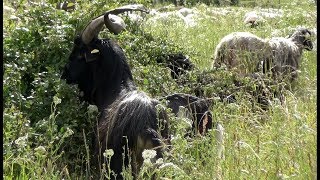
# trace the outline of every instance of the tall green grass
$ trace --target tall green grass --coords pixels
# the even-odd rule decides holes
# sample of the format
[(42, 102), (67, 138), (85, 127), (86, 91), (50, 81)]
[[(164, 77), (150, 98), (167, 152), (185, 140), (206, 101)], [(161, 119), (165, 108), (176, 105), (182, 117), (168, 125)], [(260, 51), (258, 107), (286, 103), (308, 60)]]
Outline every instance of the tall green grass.
[[(4, 116), (4, 142), (3, 146), (4, 170), (3, 175), (4, 179), (94, 179), (95, 175), (91, 162), (92, 156), (91, 144), (97, 113), (84, 103), (80, 103), (77, 98), (77, 89), (59, 80), (59, 69), (67, 60), (73, 36), (87, 22), (79, 20), (81, 14), (80, 10), (69, 14), (56, 11), (47, 7), (48, 17), (55, 17), (58, 23), (69, 23), (72, 27), (62, 27), (65, 32), (54, 32), (44, 25), (38, 29), (24, 21), (13, 25), (12, 20), (5, 19), (6, 33), (4, 44), (5, 54), (11, 54), (5, 57), (4, 94), (5, 101)], [(185, 138), (181, 123), (172, 123), (177, 130), (172, 142), (172, 146), (165, 155), (163, 161), (159, 161), (154, 165), (146, 162), (143, 166), (140, 175), (141, 179), (149, 179), (151, 172), (168, 179), (315, 179), (317, 175), (316, 165), (317, 115), (316, 93), (317, 73), (317, 51), (304, 51), (298, 79), (294, 86), (285, 92), (285, 101), (283, 105), (275, 99), (268, 111), (254, 110), (250, 101), (240, 94), (237, 102), (230, 104), (219, 102), (214, 104), (211, 110), (215, 122), (221, 123), (225, 129), (224, 150), (224, 160), (217, 156), (217, 145), (214, 129), (205, 137)], [(128, 33), (115, 37), (126, 51), (136, 81), (140, 89), (155, 97), (170, 93), (188, 91), (183, 87), (178, 87), (168, 75), (169, 70), (147, 63), (152, 61), (156, 55), (162, 52), (181, 51), (188, 55), (199, 69), (203, 70), (211, 68), (213, 51), (223, 36), (235, 31), (248, 31), (264, 38), (270, 38), (276, 29), (279, 36), (287, 36), (296, 26), (316, 27), (317, 11), (313, 1), (303, 1), (276, 0), (272, 1), (254, 1), (255, 5), (267, 8), (272, 7), (283, 10), (283, 16), (268, 20), (256, 28), (247, 27), (243, 23), (244, 14), (254, 9), (240, 1), (240, 7), (209, 7), (199, 4), (194, 7), (201, 11), (204, 18), (197, 21), (197, 26), (187, 27), (179, 20), (171, 19), (167, 22), (147, 23), (140, 26), (145, 33), (152, 36), (154, 40), (137, 39), (138, 35)], [(25, 72), (22, 66), (34, 74), (35, 80), (32, 87), (26, 87), (22, 78)], [(22, 41), (23, 47), (18, 47), (16, 36), (26, 40), (34, 39), (26, 32), (15, 28), (26, 26), (37, 38), (33, 41)], [(101, 2), (96, 1), (80, 6), (95, 15), (103, 11), (93, 7)], [(33, 89), (34, 101), (17, 96), (17, 91), (28, 94), (27, 88)], [(213, 14), (211, 10), (219, 12), (229, 10), (227, 15)], [(35, 74), (42, 71), (41, 63), (46, 65), (46, 74)], [(124, 172), (126, 177), (130, 179), (131, 168)], [(50, 39), (50, 47), (41, 44), (48, 43)], [(19, 51), (20, 56), (12, 54)], [(31, 60), (32, 64), (24, 60)], [(90, 19), (86, 14), (85, 19)]]
[[(222, 123), (225, 128), (226, 135), (225, 140), (225, 160), (222, 161), (211, 155), (215, 154), (215, 147), (207, 144), (202, 138), (193, 140), (187, 151), (183, 141), (174, 145), (177, 152), (173, 151), (173, 156), (180, 156), (185, 153), (192, 156), (184, 155), (184, 162), (178, 165), (183, 169), (190, 179), (291, 179), (315, 179), (317, 174), (316, 167), (316, 139), (317, 135), (316, 128), (317, 105), (316, 98), (317, 65), (316, 60), (316, 51), (304, 51), (298, 80), (293, 89), (285, 93), (286, 100), (283, 106), (276, 100), (267, 112), (259, 112), (253, 111), (244, 98), (235, 104), (215, 104), (212, 109), (214, 120)], [(274, 2), (263, 2), (259, 1), (258, 4), (268, 5), (272, 4), (284, 12), (282, 17), (267, 20), (264, 24), (255, 28), (246, 27), (243, 23), (244, 13), (254, 9), (243, 7), (236, 7), (228, 8), (231, 12), (224, 16), (212, 16), (199, 21), (197, 26), (187, 29), (182, 22), (158, 24), (146, 27), (150, 32), (156, 36), (170, 39), (183, 47), (196, 65), (202, 69), (211, 67), (213, 52), (220, 39), (231, 32), (240, 31), (249, 31), (263, 38), (272, 38), (272, 31), (279, 30), (278, 36), (286, 37), (296, 26), (303, 26), (314, 29), (316, 20), (316, 6), (310, 1), (281, 2), (279, 6)], [(195, 7), (207, 13), (203, 5)], [(218, 11), (226, 8), (214, 8)]]

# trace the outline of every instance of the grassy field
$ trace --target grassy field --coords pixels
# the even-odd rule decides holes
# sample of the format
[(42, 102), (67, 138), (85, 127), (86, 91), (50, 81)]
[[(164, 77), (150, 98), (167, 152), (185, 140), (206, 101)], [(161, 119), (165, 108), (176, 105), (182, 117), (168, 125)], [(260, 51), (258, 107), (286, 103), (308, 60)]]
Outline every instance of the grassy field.
[[(79, 9), (72, 13), (56, 12), (53, 8), (46, 14), (57, 19), (53, 23), (52, 27), (61, 26), (60, 30), (48, 28), (39, 21), (39, 26), (43, 29), (37, 29), (23, 20), (16, 24), (6, 15), (4, 21), (5, 30), (4, 35), (4, 116), (3, 139), (4, 179), (89, 179), (92, 175), (90, 167), (90, 145), (93, 127), (96, 120), (96, 112), (87, 104), (78, 102), (76, 87), (69, 86), (59, 79), (59, 69), (67, 60), (74, 34), (86, 23), (89, 18), (103, 10), (89, 9), (102, 2), (96, 1), (80, 7), (92, 10), (90, 14), (83, 15)], [(275, 99), (267, 111), (253, 109), (244, 95), (235, 103), (228, 104), (221, 102), (215, 103), (211, 108), (215, 123), (219, 122), (224, 128), (224, 158), (218, 158), (214, 129), (207, 136), (188, 139), (183, 137), (184, 131), (178, 131), (174, 136), (171, 149), (165, 156), (162, 162), (158, 162), (158, 168), (153, 169), (152, 165), (145, 163), (140, 174), (142, 179), (149, 179), (148, 173), (154, 171), (163, 179), (317, 179), (317, 120), (317, 92), (317, 51), (304, 51), (297, 81), (291, 89), (286, 91), (284, 105)], [(310, 29), (316, 28), (317, 13), (314, 1), (286, 0), (276, 1), (258, 1), (255, 5), (261, 7), (252, 7), (243, 2), (247, 6), (231, 7), (216, 7), (199, 4), (191, 8), (200, 12), (195, 26), (189, 27), (182, 21), (176, 18), (170, 18), (153, 23), (149, 21), (152, 15), (147, 15), (146, 19), (139, 27), (157, 41), (155, 49), (170, 51), (178, 49), (186, 53), (200, 70), (210, 70), (214, 49), (222, 37), (232, 32), (239, 31), (251, 32), (263, 38), (269, 38), (275, 36), (287, 36), (297, 26), (304, 26)], [(145, 45), (135, 46), (136, 36), (129, 32), (114, 38), (116, 38), (127, 54), (134, 77), (140, 89), (155, 97), (165, 95), (156, 85), (163, 82), (164, 90), (170, 93), (188, 91), (183, 88), (176, 87), (175, 82), (167, 75), (168, 71), (152, 65), (138, 66), (134, 63), (144, 63), (144, 59), (153, 59), (151, 55)], [(262, 10), (269, 12), (274, 12), (282, 14), (273, 18), (269, 18), (260, 26), (253, 28), (243, 25), (244, 13), (254, 10)], [(32, 90), (28, 91), (24, 74), (29, 70), (33, 72)], [(47, 64), (44, 72), (36, 62)], [(31, 36), (48, 37), (38, 41)], [(17, 91), (23, 95), (28, 94), (29, 99), (18, 95)], [(130, 169), (124, 173), (130, 180)], [(151, 75), (147, 79), (141, 75)], [(132, 50), (134, 46), (142, 49)], [(81, 15), (84, 20), (78, 20)], [(67, 22), (67, 26), (60, 25)], [(29, 28), (28, 32), (23, 27)], [(153, 46), (149, 43), (148, 48)]]

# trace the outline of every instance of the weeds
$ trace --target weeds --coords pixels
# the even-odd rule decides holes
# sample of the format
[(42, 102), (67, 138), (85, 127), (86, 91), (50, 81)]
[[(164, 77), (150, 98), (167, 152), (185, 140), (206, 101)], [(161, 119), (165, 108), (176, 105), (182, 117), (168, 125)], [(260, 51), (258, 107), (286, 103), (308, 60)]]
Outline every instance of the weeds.
[[(187, 27), (179, 21), (172, 19), (168, 22), (150, 23), (146, 22), (140, 25), (129, 24), (126, 32), (116, 37), (105, 31), (100, 36), (114, 38), (125, 51), (136, 83), (139, 88), (154, 97), (159, 97), (176, 92), (194, 94), (214, 99), (212, 110), (213, 120), (222, 124), (224, 128), (223, 153), (225, 158), (220, 158), (216, 138), (216, 130), (212, 130), (206, 137), (184, 138), (185, 131), (184, 120), (171, 117), (172, 143), (163, 159), (152, 161), (145, 160), (138, 178), (147, 179), (153, 176), (174, 179), (280, 179), (288, 178), (299, 179), (315, 179), (317, 175), (316, 166), (317, 114), (316, 95), (317, 70), (316, 51), (307, 52), (303, 54), (298, 80), (288, 88), (282, 90), (285, 99), (274, 97), (272, 91), (284, 84), (273, 84), (266, 79), (262, 81), (269, 92), (257, 87), (256, 81), (249, 78), (240, 78), (233, 74), (224, 70), (212, 72), (210, 69), (214, 49), (224, 35), (234, 31), (248, 31), (264, 38), (274, 33), (284, 36), (293, 28), (298, 26), (315, 27), (317, 12), (313, 1), (255, 1), (254, 5), (263, 8), (275, 8), (279, 11), (283, 9), (283, 16), (271, 19), (254, 29), (243, 25), (244, 13), (253, 9), (243, 1), (239, 1), (239, 6), (225, 7), (215, 7), (198, 4), (193, 7), (201, 10), (203, 18), (197, 19), (197, 26)], [(38, 6), (26, 5), (22, 0), (19, 6), (14, 2), (15, 18), (5, 15), (4, 20), (3, 97), (4, 101), (3, 120), (3, 179), (89, 179), (95, 177), (96, 173), (92, 163), (94, 130), (98, 115), (95, 108), (79, 101), (77, 87), (69, 86), (60, 80), (60, 71), (67, 60), (74, 36), (91, 18), (112, 7), (118, 6), (119, 2), (106, 3), (99, 1), (76, 4), (75, 12), (66, 12), (54, 9), (54, 5), (44, 2)], [(156, 58), (169, 53), (181, 53), (189, 56), (197, 68), (185, 74), (178, 80), (172, 80), (169, 69), (156, 63)], [(265, 91), (269, 108), (263, 111), (256, 97)], [(101, 172), (108, 178), (112, 172), (108, 171), (109, 165), (105, 164)], [(131, 179), (132, 169), (128, 168), (124, 173), (124, 177)], [(138, 1), (150, 6), (148, 1)], [(112, 154), (106, 151), (106, 159)], [(6, 0), (5, 4), (10, 5)]]

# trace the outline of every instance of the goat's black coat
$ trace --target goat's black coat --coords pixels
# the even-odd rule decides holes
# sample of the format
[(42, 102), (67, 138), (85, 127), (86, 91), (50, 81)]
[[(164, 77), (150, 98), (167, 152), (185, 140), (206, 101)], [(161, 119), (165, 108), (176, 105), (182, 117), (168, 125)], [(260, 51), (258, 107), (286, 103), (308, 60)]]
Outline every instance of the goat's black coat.
[(169, 54), (160, 56), (156, 58), (157, 63), (162, 63), (166, 64), (166, 66), (170, 68), (171, 72), (171, 77), (174, 79), (178, 79), (180, 75), (181, 75), (194, 68), (194, 66), (190, 59), (181, 53), (177, 53), (175, 54)]
[[(124, 161), (127, 166), (129, 162), (128, 153), (123, 147), (127, 147), (131, 151), (136, 151), (138, 157), (137, 158), (139, 166), (142, 164), (142, 159), (139, 153), (142, 153), (143, 147), (137, 147), (138, 139), (137, 141), (137, 136), (143, 137), (143, 142), (147, 142), (149, 139), (152, 143), (152, 147), (146, 147), (149, 148), (158, 147), (162, 146), (161, 138), (168, 138), (168, 129), (166, 121), (167, 117), (164, 111), (160, 111), (158, 115), (155, 107), (159, 102), (148, 97), (145, 93), (136, 91), (129, 91), (121, 94), (109, 107), (102, 112), (102, 117), (99, 123), (98, 130), (98, 137), (95, 145), (96, 145), (95, 149), (101, 151), (97, 154), (102, 154), (107, 147), (114, 149), (114, 155), (111, 159), (111, 169), (118, 174), (122, 171), (123, 162), (121, 161), (124, 151), (125, 153), (125, 157)], [(157, 158), (162, 158), (162, 148), (156, 148)], [(156, 131), (161, 129), (161, 135)], [(104, 157), (99, 157), (102, 162)], [(156, 120), (159, 119), (159, 122)]]
[[(61, 78), (66, 80), (68, 84), (78, 84), (79, 89), (84, 92), (83, 100), (87, 101), (98, 106), (98, 108), (107, 106), (112, 103), (120, 92), (121, 89), (134, 90), (136, 89), (130, 68), (126, 61), (126, 58), (122, 49), (114, 42), (108, 39), (101, 40), (99, 39), (94, 39), (89, 46), (84, 46), (79, 39), (76, 39), (74, 48), (69, 58), (70, 62), (66, 65)], [(97, 49), (100, 51), (94, 55), (96, 60), (92, 60), (91, 62), (86, 62), (86, 54), (90, 53), (93, 49)]]
[(192, 127), (195, 133), (199, 132), (201, 134), (205, 134), (210, 128), (211, 130), (213, 126), (212, 119), (212, 115), (210, 111), (210, 106), (211, 108), (212, 101), (205, 99), (200, 98), (187, 94), (177, 93), (158, 99), (161, 101), (167, 101), (167, 107), (171, 108), (173, 113), (177, 115), (179, 111), (179, 106), (186, 107), (191, 114), (193, 123)]
[[(116, 179), (123, 179), (121, 175), (123, 162), (125, 166), (129, 166), (128, 153), (133, 152), (138, 162), (137, 169), (142, 163), (141, 153), (144, 148), (153, 148), (160, 146), (163, 138), (168, 138), (168, 134), (167, 117), (164, 111), (157, 112), (156, 106), (159, 102), (148, 97), (145, 93), (136, 91), (136, 87), (134, 83), (131, 71), (123, 51), (117, 44), (108, 39), (100, 39), (94, 38), (89, 45), (84, 45), (79, 37), (75, 39), (74, 48), (69, 58), (70, 62), (66, 65), (61, 78), (66, 80), (68, 84), (78, 84), (80, 91), (83, 91), (83, 100), (88, 101), (89, 103), (97, 105), (100, 113), (96, 136), (95, 149), (98, 161), (103, 161), (103, 154), (106, 149), (113, 149), (114, 153), (110, 162), (111, 170), (117, 174)], [(157, 148), (157, 158), (162, 157), (162, 148)], [(130, 152), (122, 150), (124, 146), (128, 148)], [(146, 147), (137, 147), (139, 143)], [(125, 152), (124, 160), (122, 155)], [(160, 126), (165, 127), (160, 130)], [(123, 137), (127, 137), (127, 142)], [(143, 139), (138, 142), (138, 138)], [(151, 144), (149, 147), (145, 144)]]

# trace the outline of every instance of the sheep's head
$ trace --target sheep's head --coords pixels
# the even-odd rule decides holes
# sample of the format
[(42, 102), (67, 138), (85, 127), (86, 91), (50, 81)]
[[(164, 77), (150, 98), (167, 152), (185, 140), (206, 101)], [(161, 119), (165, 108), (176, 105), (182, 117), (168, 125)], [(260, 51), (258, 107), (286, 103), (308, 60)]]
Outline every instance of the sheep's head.
[(289, 37), (294, 41), (298, 43), (303, 45), (303, 48), (309, 51), (311, 51), (313, 48), (313, 44), (311, 39), (312, 33), (308, 29), (304, 28), (299, 28)]
[[(65, 66), (61, 78), (66, 80), (68, 84), (79, 84), (79, 89), (89, 96), (92, 94), (94, 82), (92, 72), (96, 70), (99, 65), (101, 65), (101, 59), (114, 59), (115, 61), (119, 59), (125, 59), (124, 54), (122, 50), (116, 43), (109, 41), (107, 45), (100, 39), (98, 37), (99, 32), (103, 29), (104, 23), (111, 33), (117, 34), (124, 30), (124, 23), (121, 22), (121, 20), (117, 19), (115, 15), (128, 11), (138, 11), (147, 12), (144, 6), (140, 5), (129, 5), (121, 7), (109, 11), (98, 17), (93, 19), (84, 29), (81, 34), (76, 37), (74, 41), (73, 49), (69, 57), (69, 62)], [(103, 70), (107, 71), (106, 69)]]

